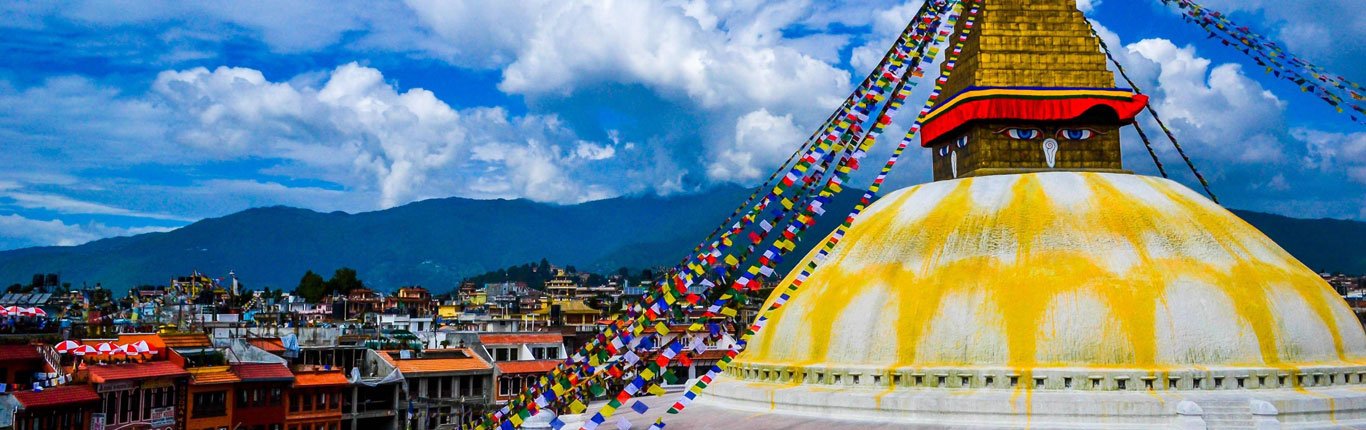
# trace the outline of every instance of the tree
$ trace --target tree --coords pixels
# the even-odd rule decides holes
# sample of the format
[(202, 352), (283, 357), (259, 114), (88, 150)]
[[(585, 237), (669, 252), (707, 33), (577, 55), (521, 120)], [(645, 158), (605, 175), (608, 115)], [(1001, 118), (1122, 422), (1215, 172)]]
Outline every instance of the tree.
[(364, 288), (363, 282), (358, 278), (355, 270), (348, 267), (344, 267), (336, 270), (331, 278), (326, 282), (326, 293), (334, 293), (349, 294), (352, 290)]
[(303, 298), (310, 303), (318, 303), (327, 292), (327, 287), (326, 283), (320, 275), (308, 270), (303, 276), (298, 287), (294, 290), (294, 294)]
[(17, 283), (10, 285), (6, 290), (7, 293), (18, 293), (25, 287), (21, 284)]

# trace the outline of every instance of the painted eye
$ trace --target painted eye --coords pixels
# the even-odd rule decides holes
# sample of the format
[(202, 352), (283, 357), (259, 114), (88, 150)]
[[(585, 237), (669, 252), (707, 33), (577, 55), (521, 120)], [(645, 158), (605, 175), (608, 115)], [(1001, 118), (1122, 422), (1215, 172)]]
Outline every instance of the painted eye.
[(968, 143), (968, 137), (969, 136), (965, 135), (960, 137), (955, 141), (957, 147), (961, 148), (965, 147)]
[(946, 156), (948, 152), (948, 149), (946, 145), (945, 147), (941, 147), (939, 151), (939, 154), (942, 158), (942, 156)]
[(1038, 128), (1006, 128), (997, 132), (1015, 140), (1033, 140), (1041, 137), (1043, 133)]
[(1063, 128), (1058, 130), (1057, 137), (1061, 139), (1078, 141), (1083, 140), (1087, 140), (1093, 137), (1097, 132), (1091, 129), (1083, 128)]

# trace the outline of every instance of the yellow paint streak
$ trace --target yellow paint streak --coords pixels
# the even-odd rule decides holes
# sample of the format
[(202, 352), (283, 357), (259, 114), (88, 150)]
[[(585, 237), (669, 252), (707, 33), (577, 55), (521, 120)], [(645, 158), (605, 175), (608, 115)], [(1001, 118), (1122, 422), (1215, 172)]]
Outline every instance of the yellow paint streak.
[[(1344, 332), (1362, 328), (1339, 326), (1335, 311), (1344, 305), (1320, 278), (1235, 215), (1195, 200), (1171, 181), (1127, 175), (1083, 173), (1047, 173), (962, 179), (917, 186), (875, 204), (884, 207), (858, 220), (837, 248), (783, 308), (771, 314), (767, 328), (737, 360), (750, 363), (804, 367), (816, 365), (867, 366), (868, 358), (830, 347), (836, 336), (859, 336), (891, 349), (894, 359), (887, 370), (938, 367), (1007, 367), (1022, 375), (1018, 385), (1029, 401), (1034, 369), (1065, 367), (1143, 369), (1153, 375), (1205, 365), (1234, 366), (1270, 366), (1288, 369), (1328, 362), (1363, 363), (1362, 353), (1345, 347)], [(1245, 326), (1256, 340), (1256, 356), (1206, 356), (1207, 351), (1161, 351), (1157, 326), (1160, 313), (1169, 314), (1168, 287), (1185, 283), (1204, 285), (1228, 297), (1232, 314), (1228, 329)], [(1287, 294), (1301, 299), (1330, 334), (1336, 360), (1289, 347), (1294, 342), (1314, 342), (1299, 333), (1283, 333), (1276, 299)], [(1098, 300), (1101, 330), (1085, 339), (1059, 338), (1049, 327), (1050, 310), (1068, 300)], [(1052, 200), (1042, 175), (1076, 175), (1091, 197), (1071, 207)], [(842, 317), (863, 313), (888, 325), (867, 333), (851, 333), (837, 325)], [(888, 285), (887, 304), (871, 310), (852, 306), (869, 285)], [(975, 318), (975, 327), (948, 327), (951, 333), (968, 333), (966, 339), (931, 339), (945, 317)], [(1132, 250), (1130, 265), (1116, 265), (1100, 238)], [(989, 180), (1009, 187), (974, 202), (974, 183)], [(1210, 261), (1183, 253), (1200, 247), (1230, 255), (1228, 262)], [(908, 204), (918, 193), (943, 192), (943, 197), (917, 208)], [(943, 306), (946, 301), (965, 298), (980, 298), (967, 309)], [(794, 308), (802, 320), (785, 321)], [(791, 276), (775, 291), (785, 291)], [(943, 312), (968, 312), (972, 315), (947, 315)], [(811, 341), (793, 343), (800, 336)]]

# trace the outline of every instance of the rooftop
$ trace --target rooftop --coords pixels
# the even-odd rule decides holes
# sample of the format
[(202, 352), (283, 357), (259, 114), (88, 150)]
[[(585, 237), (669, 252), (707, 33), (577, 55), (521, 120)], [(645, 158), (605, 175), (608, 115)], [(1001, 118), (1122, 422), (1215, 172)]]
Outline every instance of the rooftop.
[(460, 349), (430, 350), (425, 352), (423, 357), (403, 359), (398, 351), (388, 351), (378, 354), (405, 375), (437, 374), (484, 370), (491, 370), (493, 366), (471, 353), (467, 347)]
[(0, 345), (0, 361), (15, 361), (38, 360), (42, 358), (38, 351), (36, 346), (30, 345)]
[(294, 382), (295, 376), (284, 364), (274, 363), (243, 363), (231, 366), (231, 371), (237, 375), (243, 382)]
[(315, 387), (338, 386), (348, 385), (349, 381), (339, 370), (333, 371), (312, 370), (308, 371), (299, 371), (294, 373), (294, 387)]
[(99, 401), (100, 397), (90, 385), (64, 385), (45, 389), (41, 391), (21, 391), (13, 393), (15, 398), (24, 408), (32, 408), (67, 405), (72, 404)]
[(229, 366), (215, 366), (211, 367), (203, 367), (188, 370), (191, 376), (191, 383), (194, 385), (226, 384), (240, 382), (241, 380), (237, 375), (229, 371)]
[(157, 361), (145, 363), (130, 363), (101, 366), (89, 366), (90, 382), (98, 384), (121, 380), (181, 377), (188, 376), (190, 373), (174, 363), (166, 361)]
[(486, 345), (527, 344), (553, 343), (558, 344), (563, 343), (563, 335), (555, 333), (498, 333), (494, 334), (479, 334), (479, 341)]
[(271, 353), (281, 353), (286, 351), (280, 338), (251, 338), (246, 341), (251, 345)]

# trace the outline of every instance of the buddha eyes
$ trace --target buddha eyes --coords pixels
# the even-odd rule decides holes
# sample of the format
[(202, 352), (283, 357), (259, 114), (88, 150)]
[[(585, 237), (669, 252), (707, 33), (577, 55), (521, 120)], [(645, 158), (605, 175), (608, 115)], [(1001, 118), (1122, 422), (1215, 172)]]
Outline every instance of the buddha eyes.
[(1076, 141), (1087, 140), (1093, 137), (1097, 132), (1094, 130), (1086, 128), (1062, 128), (1057, 131), (1057, 136), (1059, 139), (1072, 140)]
[(997, 132), (1015, 140), (1035, 140), (1043, 135), (1042, 131), (1036, 128), (1015, 128), (1005, 128)]
[[(1014, 140), (1035, 140), (1044, 137), (1045, 133), (1040, 129), (1036, 128), (1018, 127), (1007, 127), (996, 132)], [(1061, 128), (1056, 130), (1056, 137), (1061, 140), (1081, 141), (1089, 139), (1100, 133), (1090, 128)]]

